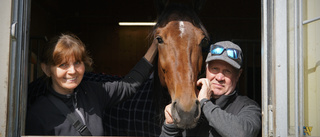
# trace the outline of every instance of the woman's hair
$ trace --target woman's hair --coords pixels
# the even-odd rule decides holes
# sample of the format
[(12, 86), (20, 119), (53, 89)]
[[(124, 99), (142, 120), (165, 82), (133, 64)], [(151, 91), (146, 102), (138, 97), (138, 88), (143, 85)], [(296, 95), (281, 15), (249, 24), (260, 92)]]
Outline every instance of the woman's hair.
[(63, 63), (73, 58), (73, 56), (76, 61), (80, 61), (82, 62), (89, 67), (93, 64), (92, 60), (89, 56), (85, 48), (85, 46), (83, 42), (75, 35), (71, 34), (61, 34), (60, 36), (53, 38), (43, 50), (42, 55), (40, 58), (41, 63), (45, 63), (47, 65), (58, 65)]

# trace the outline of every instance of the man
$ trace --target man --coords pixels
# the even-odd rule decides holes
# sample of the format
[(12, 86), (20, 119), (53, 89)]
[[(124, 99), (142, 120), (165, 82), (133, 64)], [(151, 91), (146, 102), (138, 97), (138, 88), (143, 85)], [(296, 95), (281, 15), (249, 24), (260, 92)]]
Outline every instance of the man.
[(236, 88), (237, 83), (242, 72), (241, 66), (243, 61), (241, 48), (237, 45), (229, 41), (221, 41), (210, 46), (210, 51), (208, 54), (206, 61), (206, 78), (198, 79), (197, 85), (202, 87), (198, 94), (198, 99), (200, 102), (202, 111), (202, 115), (196, 127), (192, 129), (187, 129), (185, 130), (177, 128), (174, 124), (171, 115), (171, 105), (168, 105), (165, 109), (165, 117), (166, 119), (162, 128), (162, 132), (160, 136), (209, 136), (246, 137), (257, 136), (261, 128), (261, 110), (258, 104), (254, 101), (245, 96), (238, 95)]

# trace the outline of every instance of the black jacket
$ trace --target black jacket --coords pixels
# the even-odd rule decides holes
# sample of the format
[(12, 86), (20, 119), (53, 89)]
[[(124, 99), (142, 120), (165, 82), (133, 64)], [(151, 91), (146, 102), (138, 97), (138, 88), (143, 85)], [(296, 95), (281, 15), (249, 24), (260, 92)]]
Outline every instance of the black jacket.
[(143, 58), (137, 64), (121, 81), (109, 82), (103, 83), (84, 81), (81, 82), (71, 95), (63, 95), (59, 94), (49, 87), (45, 93), (45, 95), (39, 97), (31, 106), (27, 111), (26, 124), (26, 135), (52, 135), (75, 136), (81, 136), (71, 124), (55, 105), (48, 99), (47, 94), (52, 94), (60, 99), (73, 111), (78, 108), (84, 117), (86, 125), (90, 131), (92, 135), (105, 135), (104, 131), (103, 122), (104, 115), (105, 109), (109, 108), (118, 103), (124, 100), (128, 97), (135, 93), (138, 87), (148, 78), (152, 65)]
[(261, 128), (261, 110), (258, 104), (254, 101), (245, 96), (239, 96), (236, 91), (229, 95), (222, 95), (219, 99), (210, 101), (206, 99), (201, 100), (202, 115), (196, 127), (192, 129), (184, 130), (179, 129), (173, 124), (164, 124), (162, 128), (162, 132), (160, 136), (207, 136), (205, 137), (211, 136), (218, 137), (222, 136), (229, 137), (248, 137), (257, 136)]

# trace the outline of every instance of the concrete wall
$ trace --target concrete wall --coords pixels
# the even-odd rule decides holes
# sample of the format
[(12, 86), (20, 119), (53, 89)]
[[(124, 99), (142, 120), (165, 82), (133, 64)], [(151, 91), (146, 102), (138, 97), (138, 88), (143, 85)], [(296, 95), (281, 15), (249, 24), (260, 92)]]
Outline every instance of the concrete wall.
[(7, 107), (8, 86), (9, 62), (9, 58), (10, 42), (10, 37), (11, 7), (12, 1), (10, 0), (1, 0), (0, 3), (0, 52), (1, 50), (0, 58), (0, 62), (1, 66), (0, 71), (0, 137), (2, 137), (6, 136), (6, 127)]

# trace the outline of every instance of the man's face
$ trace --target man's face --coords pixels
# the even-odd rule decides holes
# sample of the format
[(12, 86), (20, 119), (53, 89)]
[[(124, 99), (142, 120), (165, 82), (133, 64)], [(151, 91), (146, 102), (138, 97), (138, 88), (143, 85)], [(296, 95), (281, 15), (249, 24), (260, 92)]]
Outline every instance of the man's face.
[(235, 89), (239, 78), (241, 74), (242, 70), (238, 70), (226, 62), (224, 61), (219, 60), (209, 61), (206, 71), (206, 78), (209, 79), (211, 85), (211, 89), (213, 93), (213, 97), (216, 99), (223, 95), (228, 95), (232, 93)]

